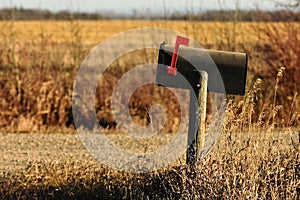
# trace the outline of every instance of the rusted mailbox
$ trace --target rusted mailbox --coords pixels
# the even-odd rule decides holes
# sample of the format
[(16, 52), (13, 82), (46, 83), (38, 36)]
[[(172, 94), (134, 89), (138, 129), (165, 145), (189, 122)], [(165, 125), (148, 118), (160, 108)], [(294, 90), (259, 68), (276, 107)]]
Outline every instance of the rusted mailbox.
[(247, 54), (243, 53), (209, 50), (204, 49), (187, 47), (188, 43), (188, 39), (178, 36), (175, 47), (164, 43), (160, 45), (156, 78), (156, 84), (167, 87), (187, 89), (195, 90), (193, 95), (199, 96), (196, 102), (192, 96), (192, 91), (190, 98), (189, 120), (188, 143), (189, 144), (187, 152), (187, 164), (192, 165), (195, 163), (199, 149), (198, 132), (202, 131), (200, 125), (205, 120), (206, 104), (206, 92), (223, 93), (237, 95), (245, 95), (245, 90), (248, 58)]

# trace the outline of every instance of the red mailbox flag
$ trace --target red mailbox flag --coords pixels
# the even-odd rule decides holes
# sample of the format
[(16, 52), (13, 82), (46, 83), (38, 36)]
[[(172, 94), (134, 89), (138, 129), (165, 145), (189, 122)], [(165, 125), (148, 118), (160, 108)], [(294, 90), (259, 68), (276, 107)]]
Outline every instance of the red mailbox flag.
[(187, 47), (189, 43), (189, 39), (184, 37), (178, 36), (177, 35), (176, 42), (174, 50), (172, 57), (171, 66), (168, 67), (168, 74), (176, 75), (177, 74), (177, 70), (176, 66), (178, 55), (179, 46), (182, 45), (186, 45)]

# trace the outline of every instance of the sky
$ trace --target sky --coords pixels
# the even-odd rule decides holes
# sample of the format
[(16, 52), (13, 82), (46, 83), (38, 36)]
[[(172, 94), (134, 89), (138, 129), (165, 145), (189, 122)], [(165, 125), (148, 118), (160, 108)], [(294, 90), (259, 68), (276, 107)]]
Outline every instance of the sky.
[[(235, 9), (237, 5), (241, 9), (254, 9), (258, 7), (263, 10), (276, 9), (275, 2), (281, 0), (0, 0), (0, 8), (7, 7), (13, 7), (34, 8), (47, 9), (52, 11), (56, 11), (65, 10), (90, 12), (101, 11), (111, 11), (117, 13), (129, 13), (134, 11), (132, 10), (136, 10), (141, 13), (148, 11), (157, 12), (161, 12), (165, 9), (167, 12), (182, 11), (191, 11), (192, 8), (194, 12), (200, 11), (204, 11), (208, 9)], [(290, 0), (285, 0), (286, 3)]]

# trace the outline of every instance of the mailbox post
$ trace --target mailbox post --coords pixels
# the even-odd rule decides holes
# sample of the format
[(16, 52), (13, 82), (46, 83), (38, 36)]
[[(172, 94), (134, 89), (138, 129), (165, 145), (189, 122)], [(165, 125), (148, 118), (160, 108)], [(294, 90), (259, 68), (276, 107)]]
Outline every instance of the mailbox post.
[(190, 93), (188, 141), (186, 163), (190, 166), (194, 166), (196, 162), (200, 150), (203, 145), (205, 132), (206, 105), (207, 91), (212, 92), (239, 95), (244, 95), (245, 91), (248, 58), (247, 54), (243, 53), (210, 50), (186, 47), (189, 43), (187, 38), (177, 36), (175, 47), (162, 43), (160, 47), (158, 59), (158, 65), (156, 77), (156, 84), (167, 87), (189, 89)]
[[(208, 76), (205, 71), (196, 71), (193, 73), (198, 73), (199, 81), (195, 83), (192, 87), (192, 91), (190, 91), (189, 115), (188, 141), (188, 145), (186, 159), (186, 163), (191, 166), (195, 164), (197, 157), (202, 146), (204, 141), (205, 129), (206, 108), (207, 90), (207, 84)], [(199, 98), (197, 100), (195, 96)]]

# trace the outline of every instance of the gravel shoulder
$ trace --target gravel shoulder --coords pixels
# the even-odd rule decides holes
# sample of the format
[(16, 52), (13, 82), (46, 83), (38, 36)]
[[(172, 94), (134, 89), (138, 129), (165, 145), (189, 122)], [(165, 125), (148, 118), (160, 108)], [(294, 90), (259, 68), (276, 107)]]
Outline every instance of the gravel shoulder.
[(32, 163), (42, 161), (45, 163), (54, 161), (58, 163), (64, 163), (70, 161), (93, 160), (93, 158), (85, 148), (77, 134), (0, 134), (0, 154), (1, 158), (0, 167), (0, 171), (10, 171), (19, 170), (26, 167)]
[[(51, 166), (53, 163), (57, 165), (74, 162), (79, 164), (89, 163), (95, 166), (99, 166), (101, 165), (91, 153), (83, 144), (79, 135), (77, 134), (0, 134), (0, 155), (1, 159), (0, 166), (0, 172), (11, 172), (21, 170), (31, 166), (35, 163), (42, 163)], [(154, 139), (141, 139), (143, 140), (132, 139), (128, 137), (123, 137), (118, 134), (113, 134), (108, 136), (109, 141), (121, 148), (134, 153), (141, 151), (138, 153), (145, 153), (145, 151), (154, 151), (158, 148), (162, 148), (166, 144), (175, 136), (170, 134), (156, 136)], [(100, 149), (104, 149), (100, 145)]]
[[(72, 162), (83, 163), (90, 163), (95, 166), (101, 165), (87, 149), (82, 142), (80, 136), (77, 134), (0, 134), (0, 172), (11, 172), (21, 170), (32, 166), (33, 163), (43, 163), (46, 165), (49, 163), (54, 163), (58, 165)], [(113, 142), (121, 148), (134, 152), (142, 151), (138, 153), (146, 153), (146, 151), (153, 152), (158, 148), (162, 148), (167, 144), (174, 139), (174, 135), (170, 134), (159, 135), (154, 137), (154, 139), (149, 139), (139, 140), (140, 144), (137, 140), (124, 137), (117, 134), (109, 135), (109, 140)], [(300, 134), (297, 130), (292, 133), (287, 134), (277, 133), (273, 134), (269, 141), (261, 140), (262, 135), (260, 132), (256, 137), (249, 135), (241, 140), (247, 140), (248, 137), (258, 141), (260, 140), (267, 145), (271, 141), (279, 142), (284, 146), (290, 148), (300, 148)], [(187, 140), (183, 137), (179, 142), (185, 144)]]

